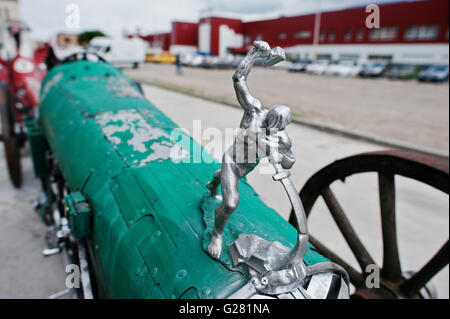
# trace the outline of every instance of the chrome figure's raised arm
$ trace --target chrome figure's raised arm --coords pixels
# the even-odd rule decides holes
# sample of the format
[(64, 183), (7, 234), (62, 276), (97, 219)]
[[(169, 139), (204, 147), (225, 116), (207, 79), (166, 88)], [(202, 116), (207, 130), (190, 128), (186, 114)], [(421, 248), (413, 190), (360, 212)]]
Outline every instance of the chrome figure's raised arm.
[(270, 55), (271, 49), (267, 42), (261, 41), (255, 41), (252, 48), (244, 59), (238, 66), (232, 78), (236, 94), (239, 104), (243, 107), (245, 111), (250, 112), (253, 108), (262, 109), (263, 107), (261, 101), (251, 95), (250, 91), (247, 84), (247, 78), (254, 63), (257, 57), (262, 57)]
[[(279, 296), (289, 293), (293, 296), (312, 297), (317, 286), (311, 284), (311, 293), (304, 288), (308, 276), (311, 281), (322, 280), (320, 276), (313, 278), (316, 274), (328, 273), (330, 279), (333, 272), (342, 274), (348, 285), (348, 275), (341, 267), (330, 262), (325, 262), (308, 266), (303, 260), (307, 251), (309, 239), (306, 216), (297, 189), (291, 179), (289, 170), (295, 162), (295, 157), (292, 151), (292, 143), (285, 129), (292, 122), (292, 112), (289, 107), (282, 105), (274, 105), (266, 110), (258, 99), (252, 96), (247, 85), (247, 77), (257, 57), (262, 57), (265, 65), (273, 65), (285, 59), (285, 51), (279, 47), (272, 48), (265, 41), (255, 41), (251, 50), (237, 68), (233, 76), (233, 81), (238, 101), (245, 111), (241, 120), (240, 129), (234, 140), (233, 145), (228, 148), (223, 155), (221, 168), (215, 172), (210, 182), (206, 185), (211, 193), (211, 204), (221, 200), (220, 205), (214, 209), (214, 228), (206, 232), (204, 237), (207, 242), (207, 252), (212, 258), (220, 260), (224, 243), (225, 226), (230, 217), (236, 210), (240, 201), (238, 181), (251, 172), (266, 156), (275, 169), (274, 180), (282, 184), (289, 198), (297, 224), (297, 242), (293, 249), (278, 243), (270, 242), (254, 234), (240, 234), (237, 240), (228, 245), (228, 251), (233, 263), (234, 267), (244, 267), (251, 278), (248, 284), (230, 297), (233, 298), (245, 298), (257, 294), (272, 296)], [(214, 205), (204, 206), (205, 220), (211, 220), (209, 215)], [(220, 184), (222, 195), (220, 199), (218, 190)]]

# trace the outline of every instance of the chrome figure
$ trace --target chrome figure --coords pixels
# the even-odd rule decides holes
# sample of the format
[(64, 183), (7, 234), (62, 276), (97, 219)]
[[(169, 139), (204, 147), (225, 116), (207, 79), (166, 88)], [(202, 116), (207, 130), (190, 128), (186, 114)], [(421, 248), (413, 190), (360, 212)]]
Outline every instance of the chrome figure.
[(296, 161), (291, 150), (292, 143), (284, 128), (292, 121), (292, 114), (289, 107), (281, 105), (274, 105), (269, 110), (265, 110), (260, 100), (252, 96), (247, 85), (247, 77), (257, 57), (262, 57), (267, 65), (273, 65), (285, 59), (284, 50), (278, 47), (272, 49), (265, 41), (255, 41), (252, 48), (240, 64), (232, 77), (237, 98), (244, 111), (239, 130), (232, 146), (223, 154), (221, 169), (215, 172), (213, 178), (207, 185), (213, 195), (217, 195), (217, 187), (221, 184), (223, 199), (221, 205), (215, 210), (215, 224), (208, 250), (209, 255), (216, 260), (221, 256), (223, 240), (223, 231), (226, 223), (239, 204), (238, 182), (240, 178), (244, 177), (254, 169), (262, 158), (269, 157), (271, 163), (277, 168), (290, 169)]

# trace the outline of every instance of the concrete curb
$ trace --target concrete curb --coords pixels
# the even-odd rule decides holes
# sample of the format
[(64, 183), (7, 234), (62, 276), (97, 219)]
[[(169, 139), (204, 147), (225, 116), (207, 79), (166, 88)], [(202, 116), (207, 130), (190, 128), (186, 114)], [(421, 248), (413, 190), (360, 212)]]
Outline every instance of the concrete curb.
[[(449, 155), (448, 153), (410, 144), (404, 143), (396, 140), (383, 138), (377, 136), (350, 130), (340, 127), (294, 116), (293, 121), (294, 123), (312, 128), (318, 130), (335, 134), (376, 144), (397, 149), (411, 151), (446, 160), (449, 160)], [(230, 106), (240, 108), (239, 105), (217, 98), (197, 93), (193, 93), (190, 89), (183, 90), (183, 88), (169, 85), (162, 82), (146, 80), (136, 77), (131, 77), (135, 80), (147, 85), (150, 85), (195, 97), (205, 100)]]

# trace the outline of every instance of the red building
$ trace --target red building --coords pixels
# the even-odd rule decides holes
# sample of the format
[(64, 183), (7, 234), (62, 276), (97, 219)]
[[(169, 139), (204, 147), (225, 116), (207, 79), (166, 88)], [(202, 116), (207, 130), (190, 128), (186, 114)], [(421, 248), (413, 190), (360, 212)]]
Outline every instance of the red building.
[[(320, 44), (356, 44), (427, 43), (448, 43), (449, 0), (424, 0), (426, 1), (402, 2), (380, 5), (380, 19), (381, 29), (368, 29), (365, 24), (366, 18), (369, 14), (364, 7), (353, 8), (337, 11), (322, 13), (320, 19)], [(303, 44), (313, 44), (313, 34), (316, 15), (305, 15), (303, 16), (289, 17), (245, 23), (244, 32), (249, 43), (255, 40), (259, 37), (275, 45), (287, 47)], [(420, 28), (425, 26), (430, 27), (430, 33), (423, 36), (413, 36), (411, 32), (414, 27)]]
[(299, 58), (328, 58), (332, 59), (349, 58), (366, 60), (380, 57), (399, 62), (420, 63), (448, 63), (449, 58), (448, 41), (449, 0), (419, 0), (392, 3), (379, 5), (380, 11), (380, 28), (369, 29), (366, 25), (366, 19), (370, 13), (366, 13), (366, 7), (359, 7), (321, 13), (249, 22), (244, 22), (240, 20), (213, 16), (201, 19), (198, 24), (174, 21), (169, 44), (164, 41), (165, 47), (181, 52), (198, 50), (216, 55), (224, 55), (232, 49), (236, 51), (247, 51), (254, 40), (265, 40), (272, 46), (280, 46), (285, 48), (286, 52)]
[(198, 24), (196, 23), (184, 22), (176, 21), (172, 23), (172, 30), (170, 40), (171, 45), (186, 46), (197, 46), (198, 40)]
[(169, 50), (172, 43), (171, 40), (172, 36), (172, 32), (167, 32), (169, 33), (162, 33), (146, 35), (146, 36), (139, 35), (139, 39), (140, 38), (148, 43), (151, 48), (160, 48), (163, 50)]
[(199, 50), (206, 52), (210, 51), (212, 55), (222, 55), (226, 54), (228, 48), (237, 47), (242, 47), (243, 41), (243, 27), (244, 23), (240, 20), (220, 17), (209, 17), (205, 18), (202, 18), (199, 23)]

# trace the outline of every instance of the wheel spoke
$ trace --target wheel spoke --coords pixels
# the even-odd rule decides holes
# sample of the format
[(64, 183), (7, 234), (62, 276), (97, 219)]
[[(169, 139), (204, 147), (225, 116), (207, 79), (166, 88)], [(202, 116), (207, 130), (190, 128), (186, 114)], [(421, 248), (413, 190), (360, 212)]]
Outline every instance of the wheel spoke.
[(337, 225), (358, 262), (363, 272), (365, 271), (367, 266), (375, 263), (372, 258), (367, 251), (354, 230), (346, 216), (342, 208), (338, 202), (330, 188), (326, 187), (321, 194)]
[(449, 263), (449, 242), (447, 241), (446, 243), (430, 261), (419, 271), (401, 285), (400, 288), (408, 297), (413, 297), (419, 292), (421, 288), (425, 286), (430, 279)]
[(383, 242), (383, 265), (381, 273), (382, 277), (392, 282), (397, 282), (401, 280), (402, 274), (400, 263), (397, 239), (396, 220), (396, 205), (395, 182), (394, 175), (379, 173), (378, 177), (379, 185), (379, 194), (381, 215)]
[(343, 267), (347, 272), (349, 276), (351, 283), (357, 287), (362, 287), (365, 281), (363, 277), (360, 273), (347, 263), (340, 258), (324, 245), (312, 236), (310, 234), (309, 239), (310, 243), (322, 254), (329, 259)]

